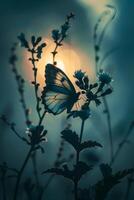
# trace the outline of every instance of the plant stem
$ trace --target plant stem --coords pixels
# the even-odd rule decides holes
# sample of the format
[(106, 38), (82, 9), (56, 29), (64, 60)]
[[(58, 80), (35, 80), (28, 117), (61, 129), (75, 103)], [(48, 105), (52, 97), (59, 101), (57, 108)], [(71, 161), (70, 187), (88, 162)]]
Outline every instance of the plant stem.
[(40, 185), (38, 175), (37, 166), (36, 153), (37, 152), (33, 152), (32, 157), (31, 155), (33, 167), (34, 172), (33, 172), (35, 177), (36, 185), (36, 186), (39, 190)]
[(109, 135), (110, 149), (110, 164), (112, 162), (114, 154), (113, 140), (112, 135), (111, 121), (111, 117), (108, 104), (106, 99), (107, 98), (103, 97), (103, 101), (104, 103), (105, 109), (107, 116), (108, 130)]
[(127, 143), (127, 141), (132, 132), (134, 128), (134, 122), (132, 122), (129, 127), (127, 132), (125, 136), (122, 140), (117, 149), (114, 155), (112, 160), (111, 161), (111, 166), (113, 164), (121, 151), (126, 143)]
[[(59, 41), (57, 41), (59, 40), (55, 41), (55, 47), (52, 53), (53, 57), (53, 64), (54, 66), (56, 62), (55, 58), (58, 52), (57, 51), (58, 47), (61, 47), (62, 45), (62, 43), (66, 37), (66, 34), (63, 34), (61, 38), (60, 37)], [(69, 24), (71, 19), (74, 18), (74, 14), (73, 13), (69, 13), (71, 14), (67, 16), (65, 23)]]
[(2, 120), (4, 124), (5, 123), (12, 131), (19, 139), (24, 140), (24, 137), (20, 136), (20, 135), (15, 128), (16, 127), (12, 125), (14, 124), (10, 122), (4, 117), (6, 116), (0, 116), (0, 120)]
[(46, 113), (48, 112), (45, 110), (41, 117), (39, 121), (39, 125), (38, 123), (39, 127), (41, 125)]
[(32, 150), (33, 152), (33, 147), (31, 147), (30, 150), (29, 150), (27, 155), (20, 170), (17, 177), (17, 181), (16, 182), (14, 195), (13, 200), (17, 200), (18, 193), (19, 187), (23, 172), (26, 166), (26, 164), (27, 164), (29, 159), (31, 155)]
[(52, 51), (53, 57), (53, 66), (55, 63), (55, 59), (57, 52), (58, 47), (59, 47), (64, 39), (64, 38), (63, 36), (59, 42), (56, 42), (55, 48), (53, 52)]
[(80, 139), (79, 144), (81, 144), (82, 140), (84, 127), (85, 121), (86, 120), (82, 120), (81, 130), (80, 135)]
[(45, 183), (44, 192), (48, 187), (49, 185), (52, 181), (55, 176), (55, 174), (52, 174), (49, 178), (46, 184)]
[(3, 177), (1, 181), (2, 185), (3, 196), (3, 200), (7, 200), (6, 191), (5, 181), (5, 177)]
[(133, 181), (134, 173), (133, 174), (132, 173), (128, 179), (127, 189), (126, 192), (124, 200), (129, 200), (130, 193)]
[(31, 60), (32, 62), (34, 74), (34, 87), (35, 91), (36, 103), (36, 109), (39, 119), (41, 119), (40, 106), (40, 101), (38, 95), (38, 90), (37, 75), (37, 68), (35, 64), (34, 49), (32, 52), (31, 50), (32, 56)]
[[(74, 199), (77, 200), (78, 200), (78, 182), (76, 177), (76, 181), (74, 183)], [(84, 128), (85, 120), (82, 120), (81, 129), (80, 133), (79, 146), (81, 144), (83, 135)], [(78, 149), (76, 156), (76, 167), (78, 165), (79, 161), (80, 153)]]

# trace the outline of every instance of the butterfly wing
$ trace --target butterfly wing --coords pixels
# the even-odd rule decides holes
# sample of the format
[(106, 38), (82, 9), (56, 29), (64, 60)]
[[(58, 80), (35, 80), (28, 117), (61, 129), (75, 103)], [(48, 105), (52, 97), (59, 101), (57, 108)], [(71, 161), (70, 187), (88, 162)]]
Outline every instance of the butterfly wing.
[(47, 64), (46, 67), (46, 71), (45, 75), (46, 81), (46, 85), (49, 89), (49, 86), (52, 90), (52, 88), (57, 89), (57, 88), (59, 89), (60, 87), (61, 92), (66, 93), (74, 93), (74, 92), (76, 93), (75, 89), (73, 85), (69, 79), (64, 72), (60, 69), (51, 64)]
[(56, 114), (60, 114), (62, 112), (66, 109), (67, 109), (67, 111), (71, 110), (71, 109), (73, 105), (77, 99), (77, 95), (78, 96), (73, 85), (69, 79), (64, 72), (60, 69), (51, 64), (47, 64), (46, 67), (45, 75), (46, 81), (46, 87), (45, 87), (42, 95), (43, 103), (44, 103), (47, 110), (52, 113), (56, 115)]

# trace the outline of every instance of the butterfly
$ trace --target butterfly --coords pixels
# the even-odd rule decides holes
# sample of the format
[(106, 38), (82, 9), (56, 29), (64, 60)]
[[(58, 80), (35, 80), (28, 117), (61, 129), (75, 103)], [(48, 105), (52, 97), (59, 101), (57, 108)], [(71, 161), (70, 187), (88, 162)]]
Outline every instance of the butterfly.
[(63, 71), (57, 67), (51, 64), (47, 64), (46, 66), (45, 73), (45, 79), (46, 85), (43, 90), (42, 95), (42, 101), (45, 106), (45, 109), (49, 112), (54, 114), (55, 115), (62, 113), (66, 109), (68, 114), (71, 110), (73, 106), (77, 101), (79, 98), (80, 92), (77, 93), (72, 83)]

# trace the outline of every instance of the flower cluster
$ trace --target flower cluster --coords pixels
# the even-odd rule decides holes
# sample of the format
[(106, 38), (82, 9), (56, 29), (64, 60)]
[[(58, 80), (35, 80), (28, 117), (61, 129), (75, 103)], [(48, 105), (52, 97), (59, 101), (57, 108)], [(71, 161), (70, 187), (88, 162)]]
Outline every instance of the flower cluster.
[(47, 132), (48, 131), (44, 129), (44, 126), (39, 126), (40, 125), (36, 126), (32, 126), (26, 130), (26, 132), (29, 138), (29, 142), (28, 140), (29, 145), (30, 145), (35, 148), (38, 149), (36, 148), (41, 148), (40, 143), (44, 141), (47, 141), (46, 136)]
[(105, 85), (107, 85), (111, 83), (112, 82), (112, 78), (108, 73), (101, 69), (98, 74), (98, 77), (99, 81)]
[(89, 106), (90, 102), (94, 101), (96, 105), (99, 105), (101, 103), (100, 98), (101, 97), (105, 96), (111, 93), (112, 93), (112, 89), (109, 84), (112, 80), (112, 79), (106, 72), (102, 71), (101, 70), (98, 76), (100, 81), (93, 84), (91, 84), (88, 77), (85, 73), (80, 70), (75, 72), (74, 76), (76, 79), (75, 83), (79, 88), (80, 89), (82, 94), (85, 94), (86, 100), (86, 102)]
[(57, 50), (59, 46), (60, 48), (62, 45), (63, 40), (67, 37), (67, 33), (70, 27), (70, 20), (74, 18), (75, 15), (72, 13), (69, 14), (71, 15), (67, 15), (65, 22), (63, 25), (62, 24), (60, 29), (54, 29), (52, 32), (52, 39), (54, 40), (55, 46), (54, 50), (51, 52), (53, 56), (53, 64), (57, 64), (56, 60), (55, 62), (55, 57), (58, 52)]
[(72, 116), (73, 118), (79, 117), (83, 120), (86, 120), (89, 116), (90, 118), (91, 112), (89, 107), (91, 102), (95, 102), (96, 106), (100, 105), (101, 103), (101, 102), (100, 98), (110, 94), (112, 93), (112, 89), (110, 85), (112, 79), (109, 74), (101, 70), (98, 75), (98, 79), (99, 81), (92, 84), (90, 82), (88, 77), (85, 72), (79, 70), (74, 73), (74, 78), (76, 79), (75, 83), (80, 90), (82, 97), (84, 94), (84, 105), (82, 105), (80, 110), (77, 110), (71, 111), (69, 115), (68, 114), (68, 118)]
[(44, 48), (46, 47), (46, 43), (42, 42), (40, 41), (42, 41), (42, 37), (37, 37), (37, 38), (34, 36), (31, 37), (31, 43), (30, 45), (28, 41), (27, 41), (24, 33), (21, 33), (18, 37), (18, 38), (20, 42), (21, 47), (27, 48), (26, 49), (30, 52), (36, 54), (37, 60), (36, 58), (37, 62), (39, 58), (40, 60), (42, 55), (43, 49)]
[(80, 70), (76, 71), (74, 74), (74, 78), (78, 79), (75, 81), (75, 82), (78, 87), (82, 90), (86, 90), (88, 88), (89, 82), (88, 76), (85, 75), (85, 72), (83, 72)]
[(75, 15), (72, 13), (69, 14), (71, 15), (68, 15), (64, 24), (62, 25), (60, 30), (58, 29), (54, 29), (52, 32), (52, 37), (55, 43), (61, 45), (62, 45), (61, 42), (62, 42), (65, 37), (66, 39), (67, 33), (68, 29), (69, 31), (70, 25), (70, 21), (73, 17), (74, 18)]

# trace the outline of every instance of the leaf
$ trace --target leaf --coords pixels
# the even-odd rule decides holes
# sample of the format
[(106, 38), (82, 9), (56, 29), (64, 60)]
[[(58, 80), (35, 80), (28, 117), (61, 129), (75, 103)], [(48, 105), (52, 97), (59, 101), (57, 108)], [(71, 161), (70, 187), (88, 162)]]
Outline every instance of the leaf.
[(88, 166), (87, 164), (81, 161), (80, 160), (76, 166), (75, 165), (74, 174), (74, 181), (78, 182), (84, 174), (91, 170), (92, 170), (93, 167), (92, 166)]
[(73, 146), (76, 151), (77, 151), (79, 143), (79, 137), (76, 133), (76, 132), (71, 131), (73, 130), (66, 129), (62, 131), (61, 134), (63, 139)]
[(70, 171), (66, 165), (65, 164), (64, 169), (58, 168), (52, 168), (47, 170), (43, 172), (43, 174), (48, 173), (55, 173), (53, 174), (64, 176), (66, 178), (73, 180), (73, 171)]
[(73, 177), (74, 172), (72, 169), (72, 171), (67, 168), (69, 167), (65, 164), (64, 166), (63, 164), (63, 168), (52, 168), (47, 170), (43, 172), (43, 174), (46, 173), (55, 173), (53, 174), (64, 176), (64, 177), (69, 179), (73, 181), (74, 178)]
[(121, 179), (134, 172), (134, 169), (129, 169), (125, 170), (116, 172), (118, 173), (112, 174), (104, 178), (92, 187), (96, 188), (95, 189), (95, 200), (103, 200), (107, 197), (108, 193), (113, 187), (121, 182)]
[(39, 37), (35, 40), (37, 41), (35, 42), (34, 46), (36, 46), (41, 42), (42, 38), (43, 37)]
[(108, 177), (112, 175), (112, 168), (107, 164), (101, 164), (100, 167), (101, 172), (104, 178)]
[(80, 144), (79, 149), (79, 151), (81, 151), (88, 148), (98, 147), (102, 147), (103, 146), (99, 143), (98, 142), (89, 140), (90, 141), (86, 141)]
[(28, 41), (26, 40), (25, 35), (26, 34), (22, 33), (18, 36), (19, 42), (20, 40), (21, 47), (24, 47), (28, 49), (29, 47)]
[(35, 44), (35, 36), (32, 36), (31, 38), (31, 42), (34, 47)]
[(40, 59), (41, 59), (41, 56), (43, 52), (43, 48), (47, 47), (46, 46), (46, 43), (42, 43), (39, 47), (38, 45), (37, 52), (37, 58)]
[(62, 166), (64, 167), (60, 168), (52, 168), (47, 170), (43, 172), (43, 174), (48, 173), (55, 173), (53, 174), (64, 176), (64, 177), (69, 179), (74, 182), (78, 182), (84, 174), (91, 170), (92, 168), (92, 166), (88, 166), (86, 163), (82, 162), (78, 162), (78, 164), (74, 166), (74, 169), (73, 170), (69, 170), (68, 166), (66, 164)]

